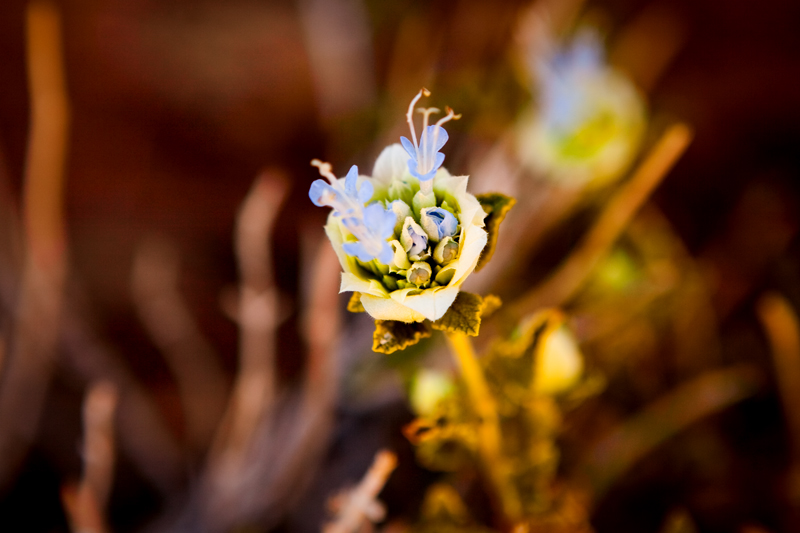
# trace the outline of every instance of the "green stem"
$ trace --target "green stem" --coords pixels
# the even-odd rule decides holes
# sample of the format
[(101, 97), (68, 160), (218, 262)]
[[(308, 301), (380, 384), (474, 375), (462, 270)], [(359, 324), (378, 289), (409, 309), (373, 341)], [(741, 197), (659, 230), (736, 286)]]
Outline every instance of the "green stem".
[(518, 493), (510, 478), (511, 470), (510, 464), (502, 452), (500, 422), (495, 401), (490, 392), (470, 341), (466, 334), (459, 332), (448, 332), (446, 336), (453, 355), (461, 371), (472, 404), (479, 419), (479, 452), (484, 470), (492, 485), (506, 518), (512, 523), (516, 522), (521, 518), (522, 510)]

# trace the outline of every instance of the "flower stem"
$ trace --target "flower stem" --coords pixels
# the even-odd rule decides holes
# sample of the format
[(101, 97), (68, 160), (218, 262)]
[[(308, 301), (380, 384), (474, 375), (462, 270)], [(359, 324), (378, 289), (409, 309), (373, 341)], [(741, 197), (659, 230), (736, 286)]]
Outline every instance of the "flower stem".
[(479, 420), (479, 452), (484, 470), (492, 485), (505, 517), (509, 522), (514, 523), (520, 519), (522, 512), (520, 500), (516, 488), (510, 479), (511, 467), (501, 448), (501, 439), (500, 422), (495, 401), (490, 392), (482, 370), (479, 364), (469, 338), (463, 332), (448, 332), (446, 336), (453, 355), (458, 365), (467, 388), (468, 394)]

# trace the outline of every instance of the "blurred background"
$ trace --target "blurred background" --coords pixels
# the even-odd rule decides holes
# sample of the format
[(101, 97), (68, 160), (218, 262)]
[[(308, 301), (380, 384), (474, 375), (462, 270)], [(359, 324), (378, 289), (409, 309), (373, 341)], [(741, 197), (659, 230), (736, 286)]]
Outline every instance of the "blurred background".
[[(504, 189), (488, 166), (535, 96), (526, 75), (521, 30), (535, 5), (525, 1), (252, 0), (57, 0), (68, 110), (64, 137), (62, 223), (44, 221), (44, 251), (36, 246), (36, 200), (26, 196), (25, 178), (35, 174), (27, 1), (5, 0), (0, 5), (0, 529), (9, 531), (69, 531), (71, 518), (63, 503), (83, 478), (90, 417), (87, 391), (99, 394), (99, 410), (116, 404), (115, 470), (105, 481), (107, 530), (316, 531), (329, 515), (325, 500), (339, 488), (359, 481), (380, 447), (399, 454), (399, 466), (380, 498), (387, 504), (389, 522), (414, 522), (424, 489), (435, 475), (415, 465), (412, 449), (398, 428), (412, 419), (397, 379), (388, 377), (368, 393), (344, 377), (370, 353), (371, 321), (355, 315), (318, 321), (342, 320), (338, 370), (328, 375), (344, 391), (330, 410), (324, 445), (303, 483), (263, 482), (276, 493), (270, 504), (244, 502), (242, 515), (208, 526), (196, 488), (208, 478), (206, 457), (242, 363), (237, 295), (242, 269), (235, 248), (240, 209), (250, 191), (264, 190), (275, 221), (270, 222), (269, 263), (279, 317), (274, 320), (275, 379), (284, 423), (292, 418), (291, 388), (301, 385), (310, 368), (306, 310), (326, 213), (308, 202), (308, 186), (318, 177), (308, 161), (320, 157), (342, 176), (352, 163), (367, 175), (381, 149), (405, 133), (404, 113), (411, 98), (424, 85), (434, 93), (431, 105), (449, 105), (464, 116), (448, 125), (447, 166), (452, 173), (477, 175), (475, 186), (483, 190)], [(657, 331), (622, 348), (587, 334), (585, 352), (606, 376), (607, 388), (564, 427), (561, 470), (570, 477), (588, 435), (596, 436), (694, 376), (740, 362), (755, 370), (753, 392), (701, 420), (687, 422), (613, 480), (589, 512), (595, 531), (796, 531), (800, 493), (791, 465), (800, 433), (793, 432), (791, 409), (800, 410), (776, 378), (770, 338), (758, 313), (764, 291), (777, 291), (793, 307), (800, 305), (800, 5), (790, 0), (768, 0), (756, 4), (718, 0), (589, 0), (573, 16), (600, 29), (612, 63), (627, 69), (647, 98), (649, 147), (668, 123), (682, 121), (695, 135), (684, 154), (649, 199), (682, 259), (669, 258), (679, 271), (687, 260), (697, 272), (713, 319), (713, 348), (672, 354), (674, 338), (664, 340)], [(562, 259), (586, 229), (598, 205), (586, 203), (550, 226), (537, 250), (514, 264), (531, 285)], [(62, 296), (37, 304), (37, 264)], [(684, 315), (688, 336), (708, 335), (708, 323)], [(613, 354), (641, 349), (654, 355), (612, 364)], [(261, 447), (264, 472), (288, 458)], [(148, 307), (148, 299), (175, 293), (166, 311)], [(187, 394), (200, 394), (197, 420), (185, 409)], [(636, 246), (659, 239), (650, 225)], [(202, 362), (194, 377), (185, 378), (193, 356)], [(347, 299), (334, 300), (328, 291), (331, 317)], [(503, 297), (514, 290), (500, 283), (494, 289)], [(670, 316), (681, 317), (684, 307), (676, 302)], [(625, 372), (615, 373), (602, 366), (625, 365)], [(171, 316), (180, 324), (158, 330)]]

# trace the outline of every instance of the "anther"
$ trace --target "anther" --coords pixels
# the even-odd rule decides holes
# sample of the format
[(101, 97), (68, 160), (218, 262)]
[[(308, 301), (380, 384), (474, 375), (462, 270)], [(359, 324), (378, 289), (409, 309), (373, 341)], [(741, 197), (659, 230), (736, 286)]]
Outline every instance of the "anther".
[(314, 159), (311, 161), (311, 165), (318, 168), (320, 175), (328, 179), (331, 184), (336, 184), (337, 180), (336, 176), (332, 172), (332, 167), (330, 163), (322, 161), (318, 159)]

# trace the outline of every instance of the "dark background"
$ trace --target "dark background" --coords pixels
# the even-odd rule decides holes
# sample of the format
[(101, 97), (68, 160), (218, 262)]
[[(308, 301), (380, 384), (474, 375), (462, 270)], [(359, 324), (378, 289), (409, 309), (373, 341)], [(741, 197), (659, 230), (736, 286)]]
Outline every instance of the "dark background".
[[(322, 224), (325, 214), (307, 202), (307, 188), (316, 175), (308, 163), (313, 157), (328, 158), (341, 173), (353, 162), (368, 170), (387, 130), (405, 110), (406, 102), (422, 84), (446, 96), (465, 119), (452, 125), (451, 139), (494, 140), (528, 96), (508, 72), (508, 55), (515, 16), (524, 3), (465, 0), (454, 2), (366, 2), (374, 55), (373, 88), (366, 105), (328, 118), (319, 113), (298, 7), (292, 1), (76, 0), (61, 2), (71, 115), (66, 197), (71, 282), (99, 332), (154, 395), (175, 432), (181, 434), (181, 420), (169, 371), (136, 318), (129, 293), (130, 268), (135, 247), (152, 234), (167, 237), (182, 254), (182, 292), (231, 376), (236, 365), (236, 327), (220, 312), (219, 293), (237, 280), (231, 237), (237, 209), (259, 170), (280, 169), (292, 184), (275, 236), (275, 268), (280, 289), (293, 298), (298, 294), (299, 234)], [(800, 191), (800, 3), (789, 1), (736, 2), (717, 0), (662, 2), (684, 27), (684, 45), (650, 93), (652, 116), (678, 118), (695, 127), (695, 141), (653, 197), (692, 253), (723, 264), (714, 298), (721, 316), (726, 360), (768, 358), (750, 306), (756, 291), (773, 286), (800, 304), (800, 257), (796, 235)], [(595, 514), (597, 531), (655, 531), (675, 501), (688, 502), (702, 531), (728, 531), (748, 517), (780, 531), (781, 504), (773, 494), (782, 479), (786, 449), (780, 406), (775, 393), (767, 393), (720, 417), (737, 469), (712, 477), (674, 457), (667, 445), (620, 484)], [(16, 483), (0, 499), (0, 521), (19, 531), (63, 531), (66, 527), (57, 494), (61, 480), (79, 476), (80, 389), (68, 375), (59, 374), (52, 387), (38, 441)], [(4, 0), (0, 5), (0, 161), (14, 196), (19, 194), (29, 128), (24, 49), (24, 1)], [(121, 456), (112, 499), (111, 520), (120, 531), (130, 530), (158, 512), (158, 499)], [(590, 2), (588, 8), (602, 12), (610, 38), (655, 1), (610, 0)], [(281, 328), (281, 370), (290, 381), (303, 365), (295, 316)], [(399, 412), (373, 422), (361, 420), (344, 426), (386, 433)], [(451, 169), (464, 165), (468, 154), (458, 152), (447, 160)]]

